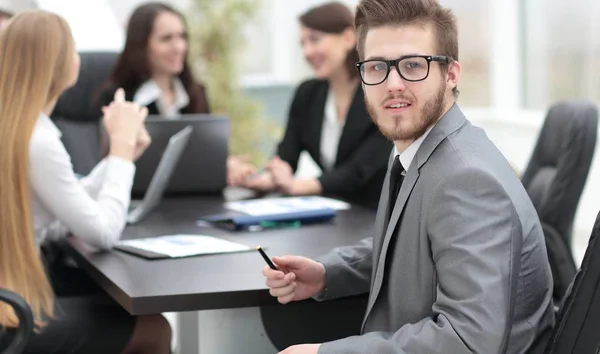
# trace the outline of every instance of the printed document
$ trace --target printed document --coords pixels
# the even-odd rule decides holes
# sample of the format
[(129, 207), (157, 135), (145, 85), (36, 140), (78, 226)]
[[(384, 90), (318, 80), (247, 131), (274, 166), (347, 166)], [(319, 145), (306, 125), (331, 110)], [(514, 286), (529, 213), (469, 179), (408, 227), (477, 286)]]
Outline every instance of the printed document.
[(166, 236), (120, 241), (118, 245), (133, 247), (155, 253), (163, 254), (173, 258), (207, 254), (228, 253), (253, 250), (250, 247), (218, 238), (204, 235), (166, 235)]

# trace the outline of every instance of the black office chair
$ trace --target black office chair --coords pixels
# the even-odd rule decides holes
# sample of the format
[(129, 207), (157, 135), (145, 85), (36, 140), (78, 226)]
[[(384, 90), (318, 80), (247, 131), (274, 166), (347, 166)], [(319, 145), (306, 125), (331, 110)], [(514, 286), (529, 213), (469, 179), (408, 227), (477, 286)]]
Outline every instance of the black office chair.
[(61, 130), (63, 143), (70, 154), (75, 172), (84, 175), (88, 174), (101, 158), (100, 144), (101, 108), (99, 98), (99, 91), (108, 78), (119, 54), (112, 52), (80, 52), (81, 62), (80, 76), (76, 85), (65, 92), (61, 95), (51, 116), (57, 127)]
[(592, 102), (579, 100), (560, 102), (551, 107), (547, 115), (539, 136), (533, 154), (521, 179), (538, 213), (545, 235), (549, 259), (553, 274), (555, 287), (554, 291), (555, 299), (560, 301), (577, 270), (572, 255), (571, 246), (573, 225), (577, 207), (589, 173), (596, 144), (598, 124), (598, 109)]
[(29, 339), (33, 332), (34, 324), (33, 314), (30, 307), (21, 296), (18, 295), (11, 291), (0, 289), (0, 302), (4, 302), (10, 305), (14, 310), (19, 322), (19, 326), (14, 334), (10, 343), (5, 345), (2, 337), (8, 332), (4, 332), (0, 327), (0, 352), (8, 354), (18, 353), (22, 353)]
[(597, 332), (600, 327), (600, 282), (600, 214), (598, 214), (581, 267), (576, 276), (572, 281), (560, 307), (555, 326), (546, 347), (545, 354), (598, 354), (600, 346), (600, 337)]
[(310, 300), (295, 302), (284, 305), (267, 305), (260, 307), (261, 318), (267, 336), (276, 349), (283, 350), (292, 345), (307, 343), (322, 343), (360, 334), (361, 325), (367, 308), (368, 294), (320, 302)]

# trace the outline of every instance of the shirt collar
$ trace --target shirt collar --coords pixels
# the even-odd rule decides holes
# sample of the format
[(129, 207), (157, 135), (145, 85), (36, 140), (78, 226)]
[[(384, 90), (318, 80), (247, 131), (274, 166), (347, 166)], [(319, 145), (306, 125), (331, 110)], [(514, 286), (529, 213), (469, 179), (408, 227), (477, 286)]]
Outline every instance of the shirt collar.
[(328, 123), (331, 124), (341, 125), (338, 120), (336, 107), (333, 93), (330, 89), (327, 94), (326, 102), (325, 107), (325, 118)]
[(54, 123), (45, 113), (41, 113), (38, 119), (38, 121), (36, 125), (38, 129), (40, 129), (45, 133), (47, 133), (55, 135), (59, 137), (60, 138), (62, 137), (62, 133)]
[[(154, 80), (150, 79), (142, 84), (135, 93), (133, 100), (134, 102), (143, 106), (146, 106), (153, 102), (157, 101), (161, 96), (162, 91), (155, 82)], [(185, 107), (189, 104), (189, 96), (179, 77), (174, 79), (175, 98), (174, 107), (179, 110)]]
[(407, 171), (411, 164), (422, 143), (430, 132), (434, 126), (427, 129), (428, 130), (413, 142), (400, 154), (395, 146), (394, 149), (394, 157), (399, 156), (400, 161), (405, 171)]

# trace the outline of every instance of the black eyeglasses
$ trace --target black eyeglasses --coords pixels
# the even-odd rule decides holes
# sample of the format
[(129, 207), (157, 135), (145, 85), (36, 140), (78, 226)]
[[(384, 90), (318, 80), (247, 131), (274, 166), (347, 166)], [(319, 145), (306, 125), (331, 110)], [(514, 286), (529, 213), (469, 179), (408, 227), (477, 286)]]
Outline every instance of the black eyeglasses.
[(428, 76), (430, 69), (430, 63), (433, 61), (445, 64), (449, 64), (454, 60), (450, 57), (446, 56), (408, 55), (395, 60), (391, 60), (375, 59), (358, 62), (356, 64), (357, 70), (359, 71), (362, 82), (366, 85), (379, 85), (388, 78), (391, 67), (395, 67), (399, 74), (404, 80), (412, 82), (425, 80)]

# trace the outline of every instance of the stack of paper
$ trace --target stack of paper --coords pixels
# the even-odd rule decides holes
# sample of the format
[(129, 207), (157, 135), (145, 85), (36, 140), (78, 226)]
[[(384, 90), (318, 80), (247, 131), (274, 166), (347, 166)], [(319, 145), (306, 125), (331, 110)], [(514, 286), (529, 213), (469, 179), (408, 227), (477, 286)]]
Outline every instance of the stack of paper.
[(225, 203), (225, 207), (231, 210), (254, 216), (259, 216), (290, 213), (322, 209), (346, 210), (350, 208), (350, 204), (334, 199), (317, 196), (306, 196), (302, 197), (286, 197), (272, 198), (254, 199), (241, 201), (229, 202)]

